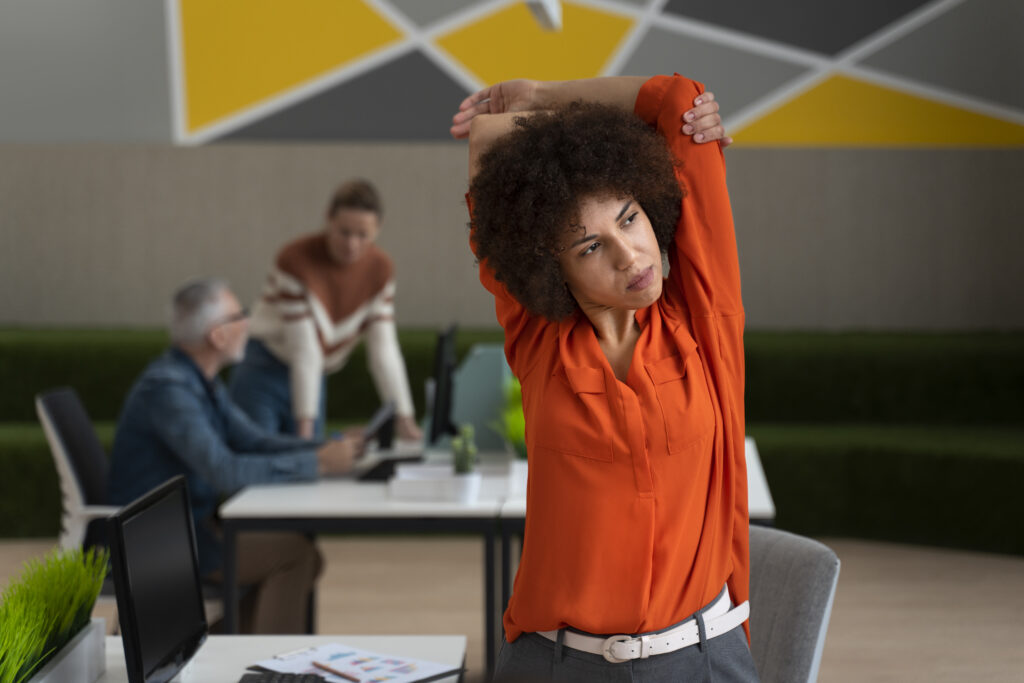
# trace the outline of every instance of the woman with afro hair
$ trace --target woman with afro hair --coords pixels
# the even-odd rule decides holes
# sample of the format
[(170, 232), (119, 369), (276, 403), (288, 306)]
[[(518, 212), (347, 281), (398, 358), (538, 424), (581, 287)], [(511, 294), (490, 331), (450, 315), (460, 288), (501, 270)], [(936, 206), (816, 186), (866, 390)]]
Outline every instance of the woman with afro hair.
[(721, 148), (726, 144), (713, 95), (699, 83), (677, 76), (646, 78), (618, 77), (563, 82), (507, 81), (467, 96), (453, 118), (452, 135), (469, 138), (471, 239), (483, 285), (494, 295), (508, 363), (522, 384), (529, 469), (524, 545), (512, 597), (503, 618), (505, 635), (494, 678), (500, 681), (758, 681), (748, 646), (748, 520), (744, 448), (742, 307), (737, 253)]

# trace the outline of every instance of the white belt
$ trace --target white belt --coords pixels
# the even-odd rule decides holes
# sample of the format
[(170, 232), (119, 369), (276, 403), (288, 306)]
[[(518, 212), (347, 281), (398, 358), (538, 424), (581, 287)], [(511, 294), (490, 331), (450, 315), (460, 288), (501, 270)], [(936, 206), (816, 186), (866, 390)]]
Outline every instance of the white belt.
[[(617, 663), (675, 651), (701, 642), (697, 621), (695, 617), (667, 631), (655, 634), (637, 636), (625, 635), (615, 635), (605, 638), (580, 634), (569, 630), (564, 631), (563, 644), (574, 649), (603, 656), (608, 662)], [(744, 622), (749, 617), (749, 601), (731, 608), (727, 589), (703, 614), (707, 639), (711, 639), (730, 631)], [(557, 643), (558, 635), (557, 631), (539, 631), (537, 634)]]

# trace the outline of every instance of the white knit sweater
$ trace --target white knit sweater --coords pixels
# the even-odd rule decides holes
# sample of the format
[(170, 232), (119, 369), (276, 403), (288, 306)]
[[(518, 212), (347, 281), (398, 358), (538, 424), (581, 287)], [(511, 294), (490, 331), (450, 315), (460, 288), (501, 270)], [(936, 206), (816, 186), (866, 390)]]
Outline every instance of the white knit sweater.
[(366, 339), (369, 367), (381, 399), (394, 401), (398, 415), (413, 416), (414, 408), (394, 321), (394, 300), (395, 284), (390, 258), (375, 246), (355, 264), (340, 266), (329, 258), (323, 234), (314, 234), (296, 240), (282, 248), (268, 277), (261, 298), (254, 307), (250, 330), (252, 336), (264, 343), (271, 352), (289, 367), (293, 412), (296, 419), (316, 418), (318, 410), (322, 375), (341, 369), (361, 339)]

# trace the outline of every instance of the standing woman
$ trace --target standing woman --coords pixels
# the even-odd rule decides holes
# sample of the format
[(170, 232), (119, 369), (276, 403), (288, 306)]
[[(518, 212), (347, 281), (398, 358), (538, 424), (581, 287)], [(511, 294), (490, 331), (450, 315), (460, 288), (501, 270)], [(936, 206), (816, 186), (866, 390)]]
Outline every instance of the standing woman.
[(700, 144), (722, 136), (716, 103), (699, 83), (677, 76), (643, 79), (623, 77), (552, 83), (520, 81), (504, 82), (467, 97), (453, 120), (452, 134), (470, 137), (470, 210), (481, 281), (495, 297), (497, 318), (505, 331), (505, 354), (522, 387), (530, 468), (524, 548), (504, 624), (506, 640), (497, 661), (497, 681), (758, 681), (744, 628), (748, 613), (748, 522), (744, 447), (742, 309), (737, 253), (720, 144)]
[(355, 179), (341, 185), (330, 200), (323, 230), (298, 238), (281, 248), (251, 317), (249, 342), (243, 362), (234, 371), (230, 384), (231, 397), (258, 423), (268, 430), (310, 438), (323, 436), (326, 402), (325, 375), (341, 369), (360, 340), (365, 339), (370, 369), (380, 397), (396, 403), (398, 437), (417, 440), (423, 436), (414, 419), (414, 408), (394, 321), (395, 283), (391, 258), (375, 245), (382, 212), (380, 197), (371, 182)]

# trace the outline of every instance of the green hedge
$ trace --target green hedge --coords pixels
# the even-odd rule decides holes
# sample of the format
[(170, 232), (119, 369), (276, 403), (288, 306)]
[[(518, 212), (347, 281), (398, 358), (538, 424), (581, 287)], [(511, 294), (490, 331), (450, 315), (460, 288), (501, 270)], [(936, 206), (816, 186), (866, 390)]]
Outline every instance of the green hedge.
[[(61, 499), (58, 480), (52, 458), (41, 426), (37, 423), (0, 423), (0, 537), (55, 537), (60, 530)], [(97, 432), (108, 451), (113, 439), (114, 423), (101, 423), (96, 425)]]
[(776, 508), (776, 526), (807, 535), (829, 535), (869, 538), (1024, 555), (1024, 518), (1019, 509), (1020, 486), (1024, 483), (1024, 428), (1014, 428), (792, 424), (749, 424), (746, 432), (755, 438)]
[(1022, 425), (1024, 412), (1024, 333), (918, 334), (876, 333), (785, 333), (749, 332), (745, 335), (747, 368), (747, 422), (837, 422), (903, 424), (987, 424)]
[(0, 537), (55, 537), (60, 531), (60, 491), (53, 463), (41, 427), (37, 424), (0, 424)]
[[(776, 526), (800, 533), (881, 539), (1024, 555), (1024, 516), (1019, 513), (1019, 488), (1024, 479), (1024, 430), (1000, 428), (905, 427), (751, 424), (747, 430), (756, 440), (777, 511)], [(42, 431), (36, 423), (0, 425), (0, 537), (43, 537), (56, 535), (59, 530), (60, 503), (57, 479)], [(97, 428), (102, 442), (109, 448), (113, 432), (113, 423), (98, 423)]]
[[(1020, 424), (1024, 413), (1024, 333), (935, 334), (809, 333), (747, 332), (747, 414), (749, 422), (852, 422), (938, 424)], [(115, 420), (126, 392), (142, 368), (166, 346), (164, 333), (151, 330), (0, 330), (0, 421), (34, 421), (33, 395), (45, 389), (66, 384), (77, 388), (94, 420)], [(365, 349), (360, 345), (345, 368), (328, 379), (328, 415), (335, 420), (358, 420), (372, 414), (375, 391), (366, 368)], [(422, 414), (423, 380), (431, 374), (436, 331), (403, 329), (400, 338), (418, 411)], [(498, 330), (459, 330), (458, 345), (460, 355), (476, 342), (500, 342), (503, 338)]]
[[(77, 390), (93, 420), (116, 420), (127, 391), (143, 368), (165, 349), (167, 344), (165, 332), (153, 330), (9, 330), (0, 330), (0, 422), (36, 420), (33, 398), (36, 393), (59, 386), (72, 386)], [(345, 368), (328, 378), (328, 414), (332, 420), (358, 420), (370, 416), (377, 405), (366, 398), (377, 396), (367, 366), (365, 348), (361, 344), (354, 352)], [(409, 329), (400, 331), (400, 339), (418, 414), (423, 414), (423, 381), (432, 374), (437, 331)], [(501, 342), (504, 338), (499, 330), (467, 330), (459, 330), (457, 337), (457, 353), (460, 359), (474, 343)]]
[[(747, 336), (747, 431), (756, 438), (777, 510), (777, 526), (810, 535), (840, 535), (1024, 554), (1024, 517), (1015, 506), (1024, 469), (1024, 333), (934, 334), (749, 332)], [(0, 330), (0, 485), (0, 536), (55, 536), (59, 526), (59, 490), (50, 455), (34, 413), (33, 394), (56, 386), (69, 385), (78, 389), (108, 448), (124, 395), (142, 368), (166, 346), (164, 334), (154, 330)], [(333, 422), (356, 422), (368, 417), (377, 403), (363, 348), (358, 348), (346, 368), (328, 380), (328, 415)], [(432, 370), (436, 330), (403, 330), (399, 334), (418, 411), (422, 415), (422, 384)], [(502, 341), (498, 330), (459, 330), (459, 357), (474, 343)]]

